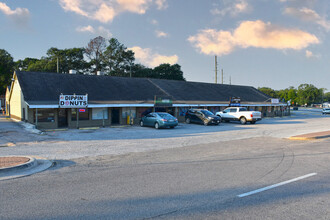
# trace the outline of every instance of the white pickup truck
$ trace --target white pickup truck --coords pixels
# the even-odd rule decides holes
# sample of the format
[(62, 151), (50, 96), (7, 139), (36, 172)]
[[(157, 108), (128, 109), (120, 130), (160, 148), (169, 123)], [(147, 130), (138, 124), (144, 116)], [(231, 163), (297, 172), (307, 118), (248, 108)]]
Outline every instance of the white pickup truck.
[(217, 116), (221, 117), (221, 120), (226, 122), (233, 121), (240, 121), (241, 124), (245, 124), (248, 122), (252, 123), (250, 124), (255, 124), (257, 120), (258, 121), (262, 119), (261, 114), (261, 112), (257, 111), (248, 111), (247, 108), (243, 107), (229, 107), (222, 111), (216, 113)]

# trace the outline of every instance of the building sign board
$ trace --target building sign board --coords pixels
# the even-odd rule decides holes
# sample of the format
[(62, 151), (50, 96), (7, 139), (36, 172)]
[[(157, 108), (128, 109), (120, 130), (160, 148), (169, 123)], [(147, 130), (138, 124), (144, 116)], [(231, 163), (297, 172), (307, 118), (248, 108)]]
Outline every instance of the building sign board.
[(229, 106), (234, 107), (238, 107), (242, 105), (240, 103), (241, 101), (240, 97), (230, 97), (230, 102)]
[(279, 99), (277, 98), (272, 98), (271, 101), (272, 104), (279, 104)]
[(88, 105), (88, 95), (60, 95), (59, 100), (59, 104), (60, 108), (86, 108)]
[(155, 100), (154, 106), (157, 107), (172, 107), (173, 105), (172, 99), (168, 97), (159, 97), (159, 96), (157, 97), (156, 95)]

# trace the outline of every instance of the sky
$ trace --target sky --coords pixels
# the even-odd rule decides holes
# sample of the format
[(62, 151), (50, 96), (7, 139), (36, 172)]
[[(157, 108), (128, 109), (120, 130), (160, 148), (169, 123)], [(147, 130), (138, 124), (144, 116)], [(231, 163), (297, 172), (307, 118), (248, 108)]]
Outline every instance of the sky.
[(15, 61), (26, 57), (39, 58), (46, 55), (48, 48), (55, 47), (61, 49), (79, 47), (86, 47), (89, 41), (97, 36), (101, 36), (107, 39), (116, 38), (129, 49), (135, 52), (136, 62), (152, 68), (163, 63), (179, 64), (186, 79), (190, 81), (215, 83), (215, 57), (217, 55), (218, 83), (222, 82), (221, 69), (223, 69), (223, 84), (244, 85), (259, 87), (268, 87), (278, 90), (306, 83), (330, 91), (330, 17), (330, 0), (0, 0), (0, 49), (4, 49), (11, 54)]

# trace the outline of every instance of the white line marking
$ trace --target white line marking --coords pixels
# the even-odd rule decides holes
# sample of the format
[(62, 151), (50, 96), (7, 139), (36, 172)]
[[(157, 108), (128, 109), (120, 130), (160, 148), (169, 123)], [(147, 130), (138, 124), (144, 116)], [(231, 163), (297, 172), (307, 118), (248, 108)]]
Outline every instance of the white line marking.
[(269, 186), (252, 191), (238, 195), (238, 197), (242, 198), (243, 197), (244, 197), (258, 193), (271, 189), (293, 182), (301, 180), (305, 178), (307, 178), (318, 174), (316, 173), (312, 173), (299, 177), (289, 180), (285, 181)]

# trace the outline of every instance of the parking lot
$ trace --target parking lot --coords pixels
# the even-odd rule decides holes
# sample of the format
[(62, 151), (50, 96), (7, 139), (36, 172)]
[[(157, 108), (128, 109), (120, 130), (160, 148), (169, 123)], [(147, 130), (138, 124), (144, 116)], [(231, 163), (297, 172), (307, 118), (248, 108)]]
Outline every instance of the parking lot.
[(329, 130), (330, 119), (330, 115), (322, 115), (321, 110), (317, 109), (299, 109), (299, 111), (292, 111), (291, 117), (265, 118), (253, 125), (251, 124), (242, 125), (238, 122), (224, 123), (217, 125), (204, 126), (204, 125), (180, 123), (175, 129), (156, 129), (148, 127), (130, 126), (109, 127), (96, 129), (89, 129), (85, 130), (71, 129), (63, 131), (48, 131), (41, 135), (32, 133), (28, 130), (24, 130), (21, 126), (3, 119), (0, 124), (1, 128), (0, 136), (2, 136), (0, 146), (2, 155), (32, 155), (44, 157), (51, 159), (70, 159), (93, 156), (104, 155), (116, 155), (135, 152), (140, 152), (202, 144), (244, 139), (258, 137), (264, 137), (287, 138), (291, 136), (307, 133), (325, 131)]

